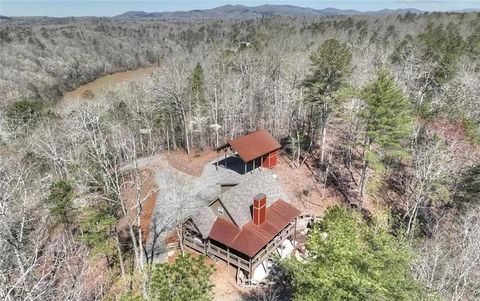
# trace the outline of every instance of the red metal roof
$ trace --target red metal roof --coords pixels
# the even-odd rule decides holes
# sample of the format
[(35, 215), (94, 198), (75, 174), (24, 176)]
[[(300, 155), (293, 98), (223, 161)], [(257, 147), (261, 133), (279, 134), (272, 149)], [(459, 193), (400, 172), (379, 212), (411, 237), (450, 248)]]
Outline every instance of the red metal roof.
[(239, 155), (243, 161), (248, 162), (265, 155), (270, 153), (281, 148), (281, 146), (275, 138), (266, 130), (261, 130), (242, 136), (238, 137), (232, 140), (228, 141), (228, 145), (230, 145)]
[(226, 220), (221, 218), (217, 218), (214, 223), (209, 233), (209, 237), (223, 244), (228, 246), (232, 245), (235, 239), (241, 231), (237, 226), (230, 222)]
[(231, 222), (220, 218), (217, 218), (210, 232), (209, 237), (233, 249), (252, 257), (259, 251), (284, 228), (300, 214), (299, 210), (284, 201), (279, 199), (268, 208), (266, 214), (266, 221), (260, 226), (255, 225), (252, 221), (246, 224), (241, 230)]

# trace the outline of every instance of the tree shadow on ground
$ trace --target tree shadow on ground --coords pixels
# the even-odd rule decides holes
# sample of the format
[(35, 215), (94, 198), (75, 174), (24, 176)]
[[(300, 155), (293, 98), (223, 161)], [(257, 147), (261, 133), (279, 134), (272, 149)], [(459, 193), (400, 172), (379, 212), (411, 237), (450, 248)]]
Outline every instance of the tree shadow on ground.
[(158, 218), (154, 216), (152, 222), (150, 233), (150, 242), (145, 244), (144, 251), (147, 262), (153, 262), (155, 257), (162, 253), (166, 253), (167, 249), (166, 247), (166, 243), (161, 239), (164, 235), (168, 228), (168, 224), (163, 222), (163, 226), (157, 228), (160, 222)]

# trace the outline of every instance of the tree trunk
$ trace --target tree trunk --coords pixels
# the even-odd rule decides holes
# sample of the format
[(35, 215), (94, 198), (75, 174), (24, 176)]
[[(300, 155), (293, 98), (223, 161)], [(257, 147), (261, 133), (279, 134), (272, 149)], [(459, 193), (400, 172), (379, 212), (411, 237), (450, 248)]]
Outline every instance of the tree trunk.
[(311, 140), (312, 139), (313, 141), (314, 137), (314, 136), (312, 132), (312, 127), (313, 129), (312, 123), (314, 119), (313, 116), (313, 105), (310, 105), (310, 118), (308, 118), (308, 124), (307, 133)]
[(296, 132), (298, 148), (298, 152), (296, 158), (297, 156), (296, 160), (296, 164), (297, 166), (295, 167), (299, 168), (300, 166), (300, 162), (301, 148), (301, 144), (298, 129)]
[(167, 148), (167, 152), (169, 155), (170, 151), (170, 142), (169, 135), (169, 131), (167, 128), (166, 132)]
[(215, 128), (216, 139), (215, 142), (215, 147), (218, 148), (219, 146), (219, 132), (218, 115), (218, 101), (216, 89), (214, 89), (215, 108), (214, 112)]
[(419, 203), (417, 202), (414, 206), (414, 207), (408, 221), (406, 233), (408, 237), (412, 237), (412, 235), (414, 232), (414, 230), (415, 226)]
[(323, 109), (321, 115), (321, 149), (320, 162), (323, 166), (324, 163), (325, 155), (325, 146), (327, 131), (327, 120), (329, 113), (327, 104), (323, 104)]
[(184, 118), (184, 127), (185, 141), (185, 145), (187, 153), (190, 154), (190, 148), (189, 137), (188, 126), (188, 122), (187, 118)]
[(170, 131), (172, 134), (172, 139), (171, 137), (173, 144), (173, 149), (176, 150), (177, 148), (176, 140), (175, 129), (173, 125), (173, 122), (171, 118), (170, 119)]
[(142, 252), (143, 251), (139, 249), (138, 241), (137, 243), (137, 237), (134, 230), (134, 224), (131, 220), (127, 209), (125, 203), (121, 199), (120, 203), (124, 217), (127, 219), (127, 226), (130, 237), (132, 241), (132, 246), (135, 258), (134, 262), (135, 266), (139, 268), (140, 269), (142, 268), (142, 264), (140, 261), (140, 252)]
[(363, 162), (361, 178), (360, 183), (360, 198), (359, 209), (361, 210), (363, 207), (364, 195), (365, 185), (367, 180), (368, 174), (368, 166), (367, 153), (369, 148), (370, 142), (370, 141), (369, 137), (366, 137), (365, 140), (363, 150)]
[(120, 268), (121, 270), (122, 279), (125, 283), (126, 279), (126, 276), (124, 262), (122, 253), (119, 239), (118, 234), (118, 232), (115, 228), (115, 235), (117, 252), (119, 257)]
[(321, 146), (321, 151), (320, 162), (323, 166), (324, 163), (325, 149), (325, 143), (327, 130), (326, 123), (323, 123), (322, 129)]
[(183, 227), (182, 223), (176, 228), (177, 234), (179, 241), (179, 245), (181, 252), (182, 256), (183, 255), (185, 254), (183, 242)]

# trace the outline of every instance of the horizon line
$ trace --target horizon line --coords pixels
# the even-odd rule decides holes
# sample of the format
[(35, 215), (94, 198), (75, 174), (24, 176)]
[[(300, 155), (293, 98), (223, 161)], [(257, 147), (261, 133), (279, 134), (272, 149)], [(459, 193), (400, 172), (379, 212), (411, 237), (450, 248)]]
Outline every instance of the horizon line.
[[(256, 5), (234, 4), (226, 4), (205, 8), (171, 9), (163, 9), (140, 7), (136, 8), (126, 8), (122, 10), (118, 9), (109, 13), (103, 11), (98, 14), (85, 13), (76, 15), (65, 11), (65, 14), (58, 14), (58, 9), (52, 14), (46, 13), (39, 13), (38, 15), (17, 13), (18, 14), (4, 13), (0, 6), (0, 15), (4, 17), (15, 18), (47, 17), (52, 18), (77, 18), (88, 17), (109, 18), (116, 17), (129, 12), (138, 12), (150, 14), (159, 13), (170, 13), (185, 12), (206, 11), (229, 6), (234, 7), (256, 8), (264, 6), (281, 7), (290, 7), (295, 8), (308, 9), (319, 12), (330, 9), (339, 11), (339, 15), (342, 15), (341, 12), (357, 12), (361, 14), (376, 13), (384, 11), (406, 11), (410, 10), (414, 13), (425, 13), (442, 12), (446, 13), (451, 12), (455, 13), (476, 12), (480, 12), (480, 2), (478, 7), (473, 6), (462, 8), (448, 8), (442, 9), (436, 8), (426, 9), (413, 6), (405, 7), (391, 7), (385, 6), (375, 9), (341, 8), (337, 6), (326, 5), (325, 7), (317, 8), (309, 6), (290, 4), (273, 4), (267, 3)], [(44, 1), (20, 0), (15, 1), (11, 0), (4, 1), (0, 0), (0, 3), (18, 5), (22, 3), (34, 3), (38, 4), (45, 3), (50, 3), (61, 4), (71, 3), (73, 10), (75, 5), (82, 4), (81, 8), (85, 9), (85, 3), (94, 4), (116, 3), (131, 4), (142, 4), (140, 3), (160, 4), (158, 2), (146, 0), (138, 1), (133, 1), (129, 0), (125, 1), (103, 0), (98, 1), (92, 0), (83, 1), (77, 0), (48, 0)], [(404, 3), (414, 4), (414, 2), (405, 1)], [(272, 15), (281, 16), (281, 13)], [(305, 16), (313, 16), (307, 13)]]

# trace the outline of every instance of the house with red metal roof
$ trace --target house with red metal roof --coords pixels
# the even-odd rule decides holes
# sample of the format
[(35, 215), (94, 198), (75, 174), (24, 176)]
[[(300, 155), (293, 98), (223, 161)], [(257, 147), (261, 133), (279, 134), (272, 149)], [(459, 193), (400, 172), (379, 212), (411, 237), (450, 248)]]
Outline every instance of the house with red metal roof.
[(183, 226), (183, 244), (210, 257), (225, 261), (227, 265), (232, 265), (238, 268), (238, 274), (243, 275), (243, 279), (253, 279), (254, 271), (288, 241), (294, 246), (297, 219), (301, 212), (290, 204), (287, 196), (282, 189), (275, 174), (268, 169), (275, 166), (277, 162), (276, 157), (280, 144), (266, 131), (260, 131), (229, 141), (227, 147), (231, 147), (242, 159), (245, 163), (258, 160), (262, 166), (267, 168), (244, 174), (235, 182), (219, 183), (219, 194), (212, 198), (210, 202), (200, 208), (186, 220)]

